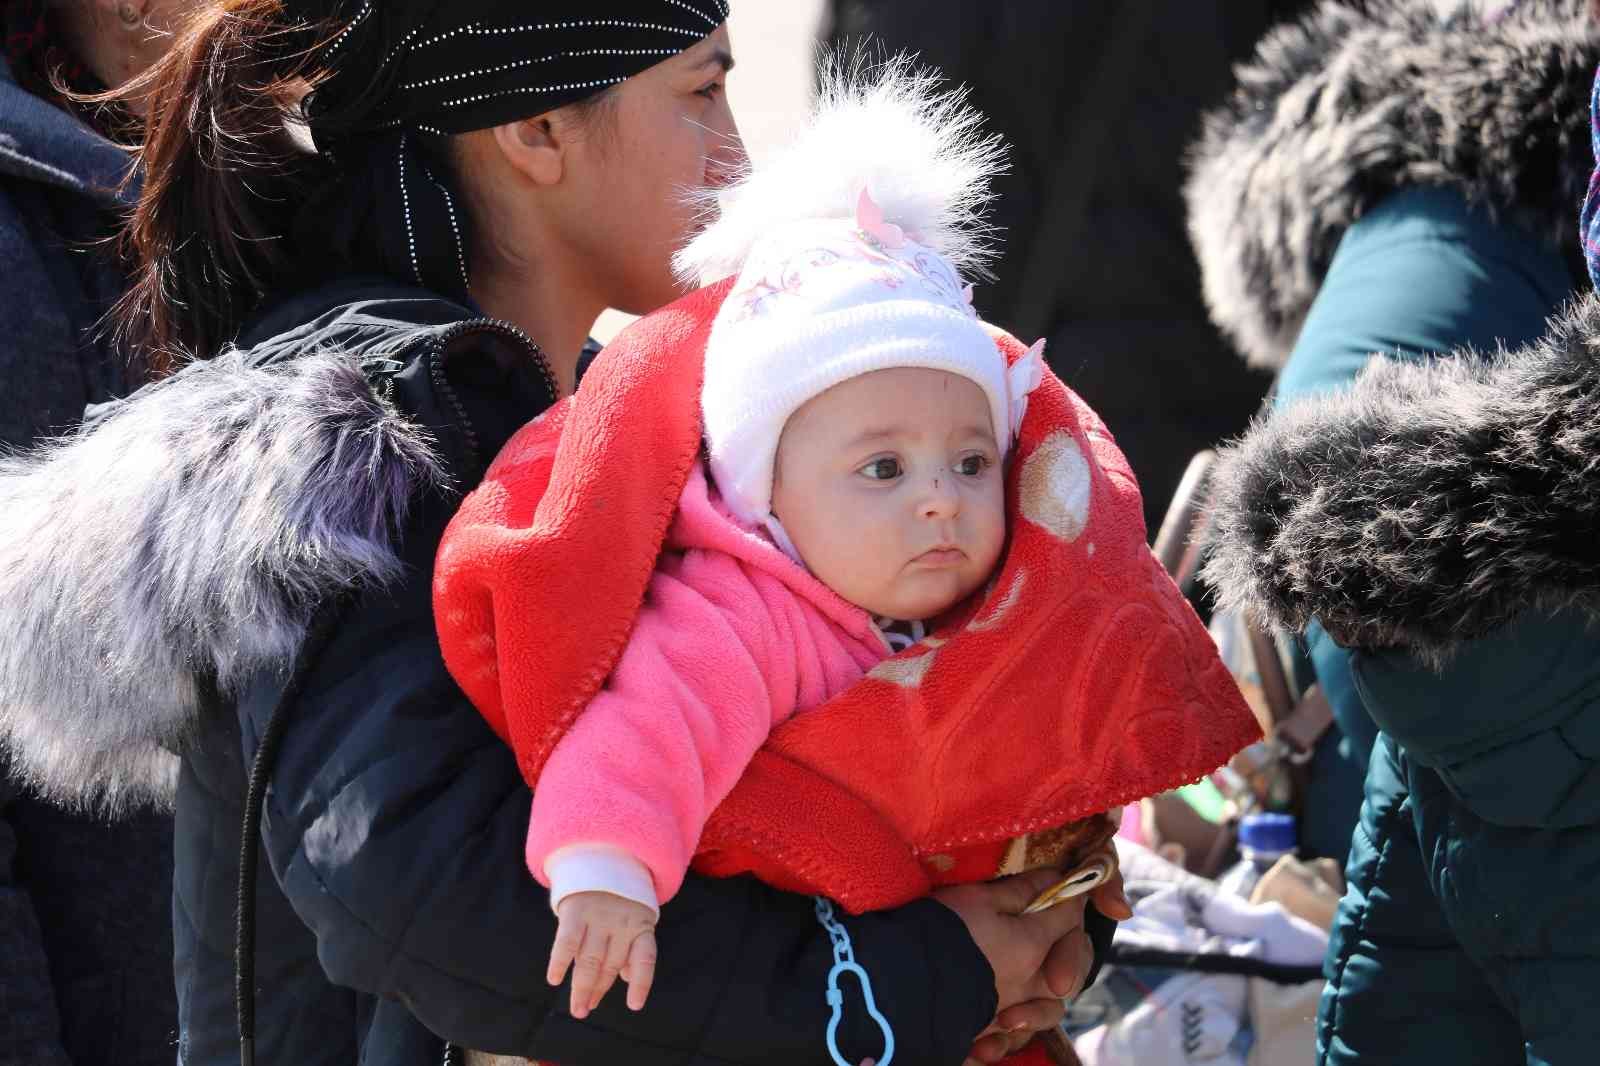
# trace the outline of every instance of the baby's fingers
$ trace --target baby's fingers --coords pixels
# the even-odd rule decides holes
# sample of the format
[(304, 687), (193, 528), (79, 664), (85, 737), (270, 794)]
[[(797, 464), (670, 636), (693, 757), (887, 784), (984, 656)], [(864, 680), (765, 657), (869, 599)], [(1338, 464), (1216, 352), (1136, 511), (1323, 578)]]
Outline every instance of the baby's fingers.
[(609, 943), (613, 938), (601, 929), (592, 927), (588, 931), (574, 964), (570, 1003), (570, 1012), (575, 1019), (585, 1018), (597, 1003), (606, 986), (601, 985)]
[(646, 930), (635, 937), (630, 948), (623, 975), (628, 983), (627, 1004), (632, 1011), (643, 1010), (652, 986), (657, 958), (657, 945), (652, 931)]
[(595, 1009), (615, 983), (628, 958), (629, 942), (622, 931), (613, 931), (608, 938), (596, 982), (588, 1006), (590, 1010)]
[(567, 971), (581, 949), (585, 937), (586, 923), (561, 916), (547, 969), (547, 982), (552, 986), (559, 986), (564, 979)]

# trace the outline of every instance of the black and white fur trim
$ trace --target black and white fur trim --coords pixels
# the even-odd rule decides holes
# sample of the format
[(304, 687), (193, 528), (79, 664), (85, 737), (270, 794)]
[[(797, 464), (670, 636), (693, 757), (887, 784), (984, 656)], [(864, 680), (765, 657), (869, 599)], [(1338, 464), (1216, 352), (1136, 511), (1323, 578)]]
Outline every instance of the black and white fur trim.
[(1420, 366), (1375, 360), (1349, 392), (1300, 402), (1259, 423), (1221, 462), (1215, 479), (1211, 558), (1204, 573), (1227, 606), (1243, 609), (1265, 625), (1301, 630), (1314, 618), (1349, 646), (1406, 646), (1432, 662), (1443, 661), (1462, 640), (1489, 632), (1525, 612), (1573, 608), (1600, 615), (1600, 305), (1600, 295), (1591, 295), (1554, 320), (1545, 338), (1530, 346), (1485, 357), (1469, 353)]
[(269, 368), (249, 368), (238, 354), (225, 355), (134, 396), (93, 427), (24, 455), (0, 458), (0, 744), (25, 782), (53, 800), (116, 812), (131, 805), (167, 802), (175, 781), (176, 759), (198, 714), (198, 677), (212, 675), (225, 692), (255, 670), (290, 661), (304, 635), (313, 604), (331, 592), (399, 576), (392, 535), (415, 493), (441, 476), (428, 436), (377, 400), (355, 360), (329, 352)]
[(1213, 318), (1253, 365), (1276, 368), (1284, 364), (1343, 232), (1389, 191), (1412, 186), (1449, 187), (1555, 243), (1575, 241), (1575, 219), (1593, 163), (1589, 145), (1589, 93), (1600, 58), (1600, 25), (1584, 18), (1585, 0), (1525, 0), (1487, 25), (1476, 4), (1462, 3), (1455, 14), (1441, 17), (1436, 0), (1366, 0), (1364, 10), (1329, 0), (1302, 21), (1273, 30), (1239, 71), (1234, 99), (1206, 119), (1204, 133), (1192, 152), (1186, 189), (1190, 233), (1202, 268), (1205, 296)]

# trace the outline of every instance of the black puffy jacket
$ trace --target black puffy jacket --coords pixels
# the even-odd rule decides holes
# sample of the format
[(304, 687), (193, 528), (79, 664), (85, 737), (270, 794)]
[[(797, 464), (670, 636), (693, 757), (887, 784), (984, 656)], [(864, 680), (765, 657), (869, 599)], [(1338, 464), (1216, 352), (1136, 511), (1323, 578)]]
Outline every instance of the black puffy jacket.
[[(473, 484), (506, 437), (553, 399), (528, 341), (515, 330), (418, 291), (374, 281), (344, 283), (276, 307), (241, 338), (242, 350), (190, 368), (118, 406), (81, 439), (0, 481), (0, 498), (56, 491), (55, 560), (106, 553), (70, 520), (95, 508), (138, 538), (134, 550), (64, 590), (71, 601), (98, 597), (128, 617), (97, 619), (86, 636), (151, 709), (135, 737), (119, 735), (98, 786), (132, 794), (164, 788), (161, 744), (183, 751), (178, 775), (175, 904), (183, 1064), (213, 1066), (237, 1061), (232, 985), (235, 884), (247, 766), (280, 703), (287, 724), (265, 796), (256, 919), (257, 1061), (272, 1064), (438, 1064), (445, 1042), (578, 1066), (629, 1063), (827, 1063), (825, 981), (833, 956), (808, 900), (744, 879), (691, 879), (662, 913), (657, 984), (647, 1011), (630, 1014), (615, 996), (580, 1024), (542, 977), (555, 926), (546, 895), (523, 869), (528, 794), (511, 755), (448, 678), (433, 635), (429, 574), (458, 490)], [(993, 974), (953, 911), (928, 900), (845, 923), (907, 1062), (956, 1064), (994, 1012)], [(841, 1044), (855, 1060), (878, 1052), (878, 1031), (862, 1010), (846, 1008)], [(64, 792), (84, 788), (71, 767), (45, 764)], [(315, 626), (342, 594), (351, 604), (325, 634)], [(63, 620), (54, 598), (26, 605), (50, 623)]]

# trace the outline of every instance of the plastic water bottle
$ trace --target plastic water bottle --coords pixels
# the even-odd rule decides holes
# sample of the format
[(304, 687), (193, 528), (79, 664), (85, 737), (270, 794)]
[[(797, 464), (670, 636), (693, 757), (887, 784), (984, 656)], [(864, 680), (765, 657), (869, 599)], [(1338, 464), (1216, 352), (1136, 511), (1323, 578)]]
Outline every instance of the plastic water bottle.
[(1222, 890), (1248, 899), (1262, 875), (1284, 855), (1293, 853), (1297, 845), (1297, 825), (1293, 815), (1277, 813), (1260, 813), (1243, 816), (1239, 828), (1240, 861), (1223, 874), (1218, 881)]

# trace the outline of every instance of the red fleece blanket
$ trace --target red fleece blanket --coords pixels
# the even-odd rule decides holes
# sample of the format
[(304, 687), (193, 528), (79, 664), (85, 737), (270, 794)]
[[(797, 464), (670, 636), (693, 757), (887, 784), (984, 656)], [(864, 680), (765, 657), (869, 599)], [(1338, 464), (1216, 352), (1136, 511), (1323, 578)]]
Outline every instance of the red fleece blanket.
[[(848, 692), (781, 725), (709, 822), (696, 857), (697, 870), (722, 876), (751, 871), (777, 887), (829, 896), (854, 912), (900, 905), (942, 884), (984, 879), (1058, 859), (1073, 835), (1045, 832), (1205, 776), (1260, 733), (1202, 625), (1146, 547), (1139, 492), (1127, 463), (1094, 413), (1049, 373), (1032, 396), (1007, 478), (1011, 536), (1002, 568), (986, 595), (944, 619), (927, 641), (887, 660)], [(705, 340), (727, 283), (694, 293), (624, 330), (591, 369), (578, 393), (515, 435), (459, 510), (440, 548), (435, 577), (436, 616), (445, 660), (463, 689), (515, 751), (531, 785), (559, 739), (604, 682), (623, 648), (701, 440), (698, 401)], [(1025, 348), (997, 330), (997, 345), (1013, 361)]]
[[(779, 726), (705, 828), (694, 867), (712, 875), (755, 874), (773, 886), (832, 898), (852, 912), (894, 907), (946, 885), (1070, 862), (1104, 843), (1111, 830), (1097, 813), (1196, 780), (1260, 736), (1257, 726), (1205, 629), (1146, 547), (1140, 497), (1130, 467), (1095, 414), (1049, 372), (1031, 398), (1007, 477), (1010, 538), (1003, 566), (986, 594), (942, 620), (927, 640), (883, 662), (848, 692)], [(603, 353), (577, 392), (512, 438), (452, 521), (438, 554), (434, 588), (437, 625), (446, 662), (460, 685), (515, 753), (531, 786), (561, 736), (603, 685), (629, 635), (701, 440), (699, 400), (705, 342), (729, 282), (696, 292), (628, 327)], [(996, 330), (996, 344), (1014, 362), (1025, 346)], [(1038, 1041), (1011, 1064), (1051, 1061)]]

